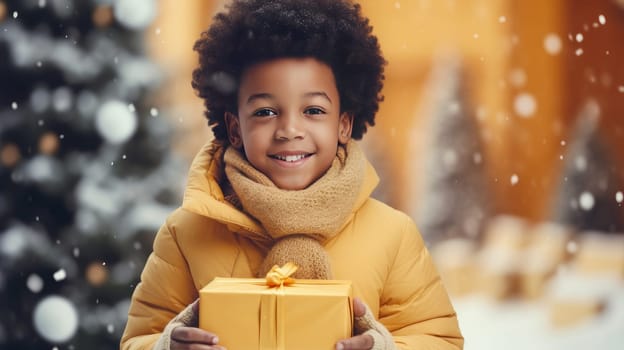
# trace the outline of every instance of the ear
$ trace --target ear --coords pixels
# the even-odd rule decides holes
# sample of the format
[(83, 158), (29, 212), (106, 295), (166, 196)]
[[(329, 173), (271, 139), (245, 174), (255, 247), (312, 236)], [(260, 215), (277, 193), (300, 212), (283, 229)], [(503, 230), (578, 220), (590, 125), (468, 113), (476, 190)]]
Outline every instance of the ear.
[(243, 144), (241, 135), (240, 124), (238, 117), (230, 112), (225, 112), (224, 118), (225, 120), (228, 137), (228, 139), (231, 145), (236, 148), (241, 148)]
[(347, 112), (343, 112), (339, 117), (338, 134), (338, 140), (340, 144), (346, 144), (351, 138), (353, 122), (353, 116)]

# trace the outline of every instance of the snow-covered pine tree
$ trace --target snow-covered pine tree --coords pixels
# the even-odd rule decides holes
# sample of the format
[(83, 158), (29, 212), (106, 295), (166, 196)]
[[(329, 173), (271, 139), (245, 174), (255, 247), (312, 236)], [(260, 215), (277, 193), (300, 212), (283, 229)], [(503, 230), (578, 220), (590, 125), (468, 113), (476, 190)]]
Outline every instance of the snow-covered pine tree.
[(560, 183), (553, 202), (552, 219), (557, 222), (567, 225), (581, 231), (593, 230), (606, 232), (623, 231), (624, 227), (622, 220), (622, 209), (617, 200), (618, 185), (614, 160), (610, 154), (610, 150), (605, 144), (599, 128), (600, 122), (600, 107), (595, 100), (591, 99), (585, 103), (578, 116), (571, 133), (566, 152), (563, 156), (564, 162), (560, 178)]
[(170, 152), (170, 125), (152, 95), (163, 77), (158, 66), (146, 56), (144, 33), (157, 13), (157, 1), (151, 0), (0, 0), (0, 217), (0, 349), (116, 349), (126, 320), (130, 296), (149, 252), (155, 231), (179, 200), (185, 168)]
[(411, 180), (419, 184), (419, 196), (410, 200), (415, 203), (412, 213), (427, 243), (432, 244), (447, 238), (460, 237), (476, 238), (482, 230), (484, 222), (489, 213), (488, 192), (485, 182), (484, 158), (478, 126), (474, 110), (470, 104), (465, 83), (461, 60), (452, 54), (436, 60), (426, 87), (425, 106), (421, 115), (426, 120), (424, 124), (427, 131), (422, 134), (427, 136), (425, 143), (424, 164), (413, 164), (412, 174), (417, 177)]

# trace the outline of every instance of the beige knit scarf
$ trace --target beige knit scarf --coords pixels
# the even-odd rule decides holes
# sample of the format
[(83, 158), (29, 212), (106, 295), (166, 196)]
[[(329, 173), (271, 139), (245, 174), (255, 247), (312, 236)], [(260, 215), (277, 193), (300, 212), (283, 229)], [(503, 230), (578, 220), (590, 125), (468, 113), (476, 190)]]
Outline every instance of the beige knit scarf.
[(253, 167), (239, 150), (229, 146), (224, 155), (225, 171), (228, 179), (244, 211), (259, 221), (275, 242), (257, 272), (258, 276), (264, 276), (274, 264), (283, 265), (290, 260), (299, 266), (294, 278), (332, 279), (329, 258), (322, 245), (329, 239), (336, 235), (351, 213), (363, 183), (365, 171), (365, 158), (355, 142), (351, 141), (347, 145), (338, 147), (337, 155), (328, 171), (310, 186), (302, 190), (292, 191), (279, 189), (268, 177)]

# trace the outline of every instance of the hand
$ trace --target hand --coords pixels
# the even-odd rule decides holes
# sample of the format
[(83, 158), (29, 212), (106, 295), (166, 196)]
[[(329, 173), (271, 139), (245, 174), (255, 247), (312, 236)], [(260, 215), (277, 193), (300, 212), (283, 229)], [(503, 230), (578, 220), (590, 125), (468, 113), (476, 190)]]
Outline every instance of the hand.
[[(350, 338), (338, 341), (336, 344), (336, 350), (369, 350), (373, 348), (374, 342), (373, 337), (369, 334), (359, 334)], [(358, 318), (364, 316), (366, 312), (366, 306), (359, 298), (354, 298), (353, 304), (354, 318)]]
[(224, 347), (217, 345), (218, 341), (218, 337), (211, 333), (195, 327), (177, 327), (172, 331), (171, 340), (171, 350), (225, 350)]
[[(174, 329), (171, 334), (171, 350), (185, 350), (189, 349), (198, 350), (225, 350), (225, 348), (218, 345), (218, 338), (216, 335), (201, 329), (191, 326), (181, 326)], [(199, 304), (196, 300), (192, 305), (193, 318), (190, 325), (197, 325), (198, 320), (197, 319), (199, 312)]]
[(225, 348), (218, 345), (218, 337), (214, 334), (198, 328), (199, 300), (197, 300), (175, 317), (165, 329), (165, 333), (170, 329), (170, 335), (163, 335), (162, 340), (170, 339), (169, 344), (162, 344), (160, 340), (153, 349), (156, 350), (164, 349), (169, 350), (225, 350)]

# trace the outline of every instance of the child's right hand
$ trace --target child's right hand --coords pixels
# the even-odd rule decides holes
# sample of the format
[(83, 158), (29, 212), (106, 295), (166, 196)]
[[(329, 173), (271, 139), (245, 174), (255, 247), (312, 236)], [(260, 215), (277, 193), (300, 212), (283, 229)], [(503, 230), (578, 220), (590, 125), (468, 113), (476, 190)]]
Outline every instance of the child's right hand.
[(176, 328), (172, 331), (170, 350), (185, 350), (189, 349), (198, 350), (225, 350), (225, 348), (218, 345), (218, 337), (214, 334), (198, 328), (181, 326)]
[(165, 328), (162, 335), (155, 345), (153, 350), (225, 350), (225, 348), (217, 344), (218, 340), (217, 335), (198, 328), (199, 308), (199, 300), (196, 300), (173, 319), (169, 323)]

